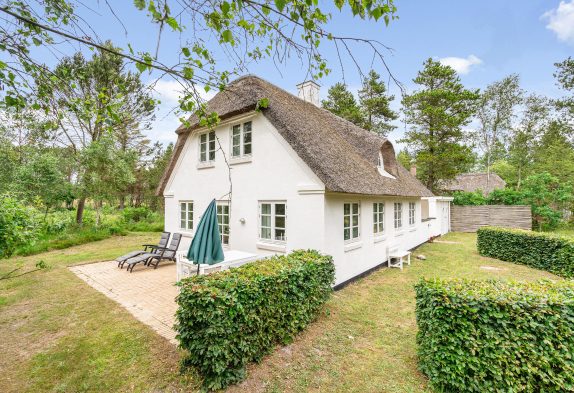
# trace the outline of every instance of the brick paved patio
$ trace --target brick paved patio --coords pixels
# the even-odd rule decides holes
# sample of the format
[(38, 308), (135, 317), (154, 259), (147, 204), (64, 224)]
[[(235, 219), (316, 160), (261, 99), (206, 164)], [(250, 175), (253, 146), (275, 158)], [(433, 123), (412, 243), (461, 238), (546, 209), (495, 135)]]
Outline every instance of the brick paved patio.
[(177, 306), (174, 301), (179, 289), (174, 285), (176, 281), (176, 267), (174, 263), (164, 262), (156, 269), (139, 266), (131, 273), (126, 272), (126, 269), (119, 269), (116, 262), (108, 261), (70, 267), (70, 270), (87, 283), (94, 288), (120, 304), (139, 320), (152, 328), (159, 334), (176, 344), (175, 335), (173, 328)]

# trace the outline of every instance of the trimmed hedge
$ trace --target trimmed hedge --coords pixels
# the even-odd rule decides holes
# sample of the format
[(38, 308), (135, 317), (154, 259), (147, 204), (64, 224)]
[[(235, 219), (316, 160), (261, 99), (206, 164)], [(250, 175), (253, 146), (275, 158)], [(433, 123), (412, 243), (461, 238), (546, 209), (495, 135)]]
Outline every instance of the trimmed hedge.
[(478, 252), (484, 256), (491, 257), (506, 261), (527, 265), (534, 268), (545, 270), (560, 276), (568, 278), (574, 277), (574, 239), (543, 233), (512, 229), (492, 227), (486, 227), (478, 229), (477, 244)]
[(263, 356), (271, 352), (276, 344), (289, 344), (295, 335), (317, 317), (323, 305), (330, 297), (335, 276), (335, 268), (331, 257), (322, 255), (315, 251), (298, 250), (284, 256), (277, 256), (247, 264), (238, 268), (203, 276), (196, 276), (180, 281), (180, 293), (176, 299), (179, 306), (176, 316), (176, 330), (180, 346), (189, 352), (183, 364), (195, 367), (204, 378), (204, 387), (208, 389), (220, 389), (230, 384), (240, 382), (245, 376), (245, 367), (249, 362), (261, 360)]
[(421, 280), (416, 286), (416, 316), (419, 329), (417, 336), (419, 364), (420, 370), (428, 376), (431, 385), (439, 391), (454, 392), (559, 392), (574, 391), (574, 282), (569, 281), (526, 283), (510, 283), (498, 281), (432, 280)]

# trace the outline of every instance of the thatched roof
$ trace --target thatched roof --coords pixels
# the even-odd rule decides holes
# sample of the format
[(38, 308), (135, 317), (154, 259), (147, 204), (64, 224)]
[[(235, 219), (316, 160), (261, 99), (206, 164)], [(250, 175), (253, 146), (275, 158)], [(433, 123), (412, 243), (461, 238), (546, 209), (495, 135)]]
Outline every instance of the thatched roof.
[(506, 183), (500, 176), (495, 173), (491, 173), (489, 178), (487, 173), (466, 173), (457, 176), (455, 180), (448, 183), (443, 188), (447, 191), (452, 191), (450, 192), (458, 191), (473, 192), (479, 190), (485, 195), (490, 194), (494, 189), (505, 189)]
[[(431, 192), (407, 170), (397, 163), (393, 146), (389, 141), (359, 127), (325, 110), (305, 101), (262, 79), (254, 76), (246, 76), (235, 80), (208, 102), (208, 110), (217, 112), (222, 120), (254, 110), (258, 101), (266, 97), (269, 101), (269, 106), (260, 112), (268, 119), (304, 162), (308, 165), (324, 184), (328, 191), (369, 195), (432, 196)], [(189, 127), (180, 126), (177, 130), (178, 138), (172, 159), (158, 189), (158, 195), (162, 193), (189, 134), (200, 128), (197, 118), (191, 117)], [(382, 152), (385, 170), (395, 176), (395, 179), (381, 175), (377, 168), (379, 150)]]

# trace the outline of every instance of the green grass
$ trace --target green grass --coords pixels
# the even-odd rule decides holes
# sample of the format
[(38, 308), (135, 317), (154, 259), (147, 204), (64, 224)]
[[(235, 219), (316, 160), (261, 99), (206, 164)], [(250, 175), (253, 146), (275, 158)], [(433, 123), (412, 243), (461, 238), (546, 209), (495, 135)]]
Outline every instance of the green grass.
[(401, 271), (397, 269), (382, 269), (335, 293), (327, 308), (327, 313), (302, 334), (286, 349), (279, 349), (263, 360), (261, 364), (250, 366), (248, 380), (244, 384), (234, 387), (229, 391), (305, 392), (310, 391), (333, 392), (420, 392), (429, 391), (426, 379), (417, 369), (416, 346), (415, 296), (413, 286), (422, 277), (462, 277), (474, 279), (498, 278), (503, 279), (528, 280), (544, 278), (558, 278), (552, 274), (479, 256), (476, 251), (476, 236), (472, 234), (451, 233), (440, 240), (461, 243), (457, 244), (434, 243), (425, 245), (415, 251), (414, 255), (425, 254), (427, 261), (413, 260), (412, 265)]
[[(120, 306), (84, 283), (65, 267), (75, 264), (110, 259), (141, 244), (157, 240), (157, 234), (134, 233), (123, 236), (30, 257), (16, 257), (0, 263), (0, 275), (20, 265), (30, 270), (40, 258), (52, 267), (47, 270), (0, 282), (0, 392), (50, 391), (65, 392), (112, 391), (192, 391), (197, 388), (197, 378), (192, 375), (181, 376), (178, 371), (179, 354), (175, 347), (136, 320)], [(426, 254), (427, 261), (414, 260), (404, 271), (382, 269), (335, 293), (324, 314), (288, 347), (279, 348), (260, 363), (249, 367), (248, 380), (230, 389), (239, 392), (421, 392), (428, 391), (426, 378), (417, 371), (415, 338), (416, 334), (414, 284), (422, 277), (440, 277), (495, 278), (525, 280), (556, 277), (548, 273), (479, 256), (476, 251), (476, 235), (452, 233), (440, 240), (453, 242), (425, 244), (413, 254)]]
[(50, 265), (48, 269), (0, 282), (0, 392), (33, 392), (44, 391), (67, 392), (132, 391), (174, 391), (187, 390), (195, 386), (192, 376), (182, 377), (179, 373), (179, 353), (172, 344), (135, 319), (124, 309), (77, 278), (67, 267), (79, 263), (109, 260), (143, 244), (157, 241), (157, 234), (134, 233), (124, 237), (116, 237), (71, 248), (61, 251), (54, 251), (31, 257), (16, 257), (0, 262), (0, 275), (20, 266), (22, 271), (32, 270), (39, 259)]

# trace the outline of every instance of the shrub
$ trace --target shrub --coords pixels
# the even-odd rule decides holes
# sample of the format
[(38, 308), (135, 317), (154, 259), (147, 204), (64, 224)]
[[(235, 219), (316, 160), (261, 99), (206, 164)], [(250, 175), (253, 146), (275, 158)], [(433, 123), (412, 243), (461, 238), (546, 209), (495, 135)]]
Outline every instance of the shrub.
[(487, 204), (486, 198), (483, 195), (481, 191), (469, 192), (459, 191), (453, 192), (453, 205), (466, 205), (470, 206), (485, 205)]
[(419, 368), (429, 379), (431, 385), (438, 391), (459, 392), (527, 392), (542, 391), (553, 392), (574, 391), (574, 359), (572, 353), (574, 346), (574, 283), (569, 281), (528, 283), (507, 283), (499, 281), (431, 280), (421, 280), (416, 286), (416, 316), (419, 329), (417, 336)]
[(539, 269), (548, 271), (563, 277), (570, 278), (574, 277), (574, 239), (546, 233), (533, 232), (524, 230), (489, 227), (485, 227), (478, 230), (477, 243), (478, 252), (484, 256), (496, 258), (502, 260), (526, 265)]
[(137, 222), (144, 221), (148, 219), (152, 213), (150, 209), (144, 206), (139, 207), (125, 207), (122, 211), (122, 215), (125, 222)]
[(33, 242), (37, 236), (37, 225), (34, 219), (35, 209), (26, 206), (15, 197), (9, 194), (4, 194), (0, 196), (0, 259), (10, 257), (16, 250), (20, 246)]
[(204, 376), (204, 386), (208, 389), (219, 389), (242, 380), (245, 375), (245, 367), (249, 362), (258, 361), (278, 344), (287, 344), (300, 331), (316, 318), (322, 306), (331, 295), (335, 269), (331, 257), (321, 255), (315, 251), (296, 251), (284, 256), (277, 256), (248, 264), (238, 268), (209, 275), (191, 277), (180, 281), (180, 293), (177, 298), (178, 305), (176, 329), (180, 346), (189, 352), (183, 364), (195, 367)]

